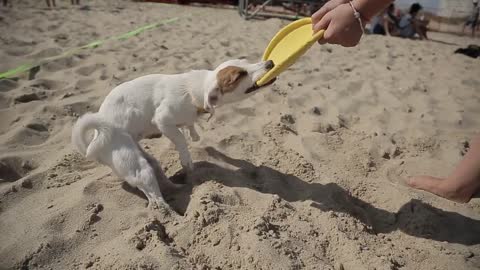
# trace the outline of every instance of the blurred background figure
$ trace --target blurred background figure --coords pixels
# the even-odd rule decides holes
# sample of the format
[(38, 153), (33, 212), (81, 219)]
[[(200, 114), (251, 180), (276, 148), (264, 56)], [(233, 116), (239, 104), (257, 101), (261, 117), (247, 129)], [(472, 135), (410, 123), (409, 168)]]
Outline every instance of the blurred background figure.
[(470, 26), (472, 30), (471, 35), (473, 38), (475, 35), (476, 29), (478, 25), (480, 11), (480, 7), (478, 5), (478, 0), (473, 0), (473, 6), (471, 14), (465, 23), (463, 28), (462, 33), (464, 33), (467, 26)]
[(373, 34), (387, 35), (391, 36), (392, 35), (397, 35), (398, 29), (399, 18), (396, 15), (396, 11), (394, 3), (391, 3), (377, 18), (377, 20), (372, 29)]
[(46, 3), (49, 8), (56, 7), (56, 3), (55, 0), (46, 0)]
[(417, 17), (420, 12), (423, 8), (419, 3), (415, 3), (410, 6), (409, 13), (402, 16), (400, 20), (398, 25), (399, 29), (399, 36), (406, 38), (415, 38), (416, 33), (422, 39), (427, 39), (427, 27), (428, 21), (425, 20), (423, 15), (419, 18)]

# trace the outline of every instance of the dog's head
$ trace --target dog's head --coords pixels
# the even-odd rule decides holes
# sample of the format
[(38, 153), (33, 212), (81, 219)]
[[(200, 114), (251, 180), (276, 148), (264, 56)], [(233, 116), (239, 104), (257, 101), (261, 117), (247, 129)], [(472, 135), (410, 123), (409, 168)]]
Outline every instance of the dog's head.
[(206, 89), (204, 99), (204, 109), (212, 113), (214, 112), (214, 107), (229, 103), (240, 101), (252, 95), (257, 92), (257, 90), (274, 82), (275, 79), (260, 87), (256, 83), (256, 81), (266, 74), (274, 65), (272, 61), (264, 61), (252, 64), (243, 59), (238, 59), (234, 60), (230, 60), (219, 65), (213, 72), (213, 76), (207, 80)]

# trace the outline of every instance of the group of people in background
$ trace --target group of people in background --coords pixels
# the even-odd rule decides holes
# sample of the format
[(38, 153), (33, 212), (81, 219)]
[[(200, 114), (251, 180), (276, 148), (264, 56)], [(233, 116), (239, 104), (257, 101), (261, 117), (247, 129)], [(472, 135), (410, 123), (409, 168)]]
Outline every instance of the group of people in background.
[(395, 4), (391, 3), (386, 9), (373, 20), (371, 32), (374, 34), (403, 37), (404, 38), (411, 38), (428, 39), (427, 34), (427, 26), (429, 21), (425, 19), (425, 16), (418, 16), (423, 7), (419, 3), (415, 3), (410, 6), (408, 13), (403, 14), (395, 8)]
[[(427, 26), (429, 22), (424, 15), (419, 15), (423, 8), (419, 3), (415, 3), (410, 6), (408, 13), (402, 14), (400, 10), (396, 9), (395, 4), (391, 3), (385, 10), (373, 19), (372, 24), (371, 33), (375, 34), (401, 37), (406, 38), (411, 38), (428, 39), (427, 34)], [(468, 26), (471, 28), (471, 36), (474, 37), (476, 31), (480, 27), (479, 18), (480, 9), (478, 5), (478, 0), (473, 0), (473, 5), (472, 10), (463, 27), (462, 34)]]

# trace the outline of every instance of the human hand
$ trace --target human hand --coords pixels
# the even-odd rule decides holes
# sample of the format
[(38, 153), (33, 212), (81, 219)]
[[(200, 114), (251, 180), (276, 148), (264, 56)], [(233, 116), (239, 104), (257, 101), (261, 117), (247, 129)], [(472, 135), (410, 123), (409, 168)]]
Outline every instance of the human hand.
[(345, 47), (352, 47), (358, 44), (363, 33), (358, 20), (354, 17), (354, 13), (352, 8), (348, 2), (348, 0), (331, 0), (319, 10), (312, 15), (313, 30), (316, 32), (323, 29), (325, 32), (322, 39), (318, 40), (320, 44), (328, 43), (341, 45)]

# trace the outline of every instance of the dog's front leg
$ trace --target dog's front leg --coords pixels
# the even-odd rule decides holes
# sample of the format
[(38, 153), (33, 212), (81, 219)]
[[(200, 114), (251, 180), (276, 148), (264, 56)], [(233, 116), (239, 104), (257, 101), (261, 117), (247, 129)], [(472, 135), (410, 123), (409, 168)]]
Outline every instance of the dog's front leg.
[(190, 125), (187, 126), (187, 127), (189, 131), (189, 134), (192, 140), (192, 141), (196, 142), (200, 140), (200, 137), (197, 132), (194, 126), (194, 124)]
[(180, 161), (183, 168), (188, 172), (192, 171), (194, 167), (185, 137), (181, 131), (176, 126), (171, 124), (167, 121), (159, 115), (155, 117), (155, 123), (157, 127), (162, 133), (164, 135), (174, 143), (176, 149), (179, 153)]
[(183, 168), (188, 172), (192, 171), (194, 169), (193, 162), (191, 158), (190, 151), (189, 153), (187, 142), (184, 136), (176, 126), (159, 126), (159, 128), (165, 136), (171, 140), (174, 144), (179, 154), (180, 161)]

